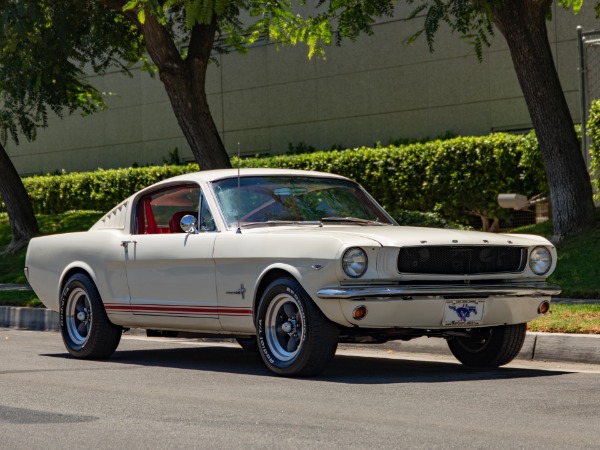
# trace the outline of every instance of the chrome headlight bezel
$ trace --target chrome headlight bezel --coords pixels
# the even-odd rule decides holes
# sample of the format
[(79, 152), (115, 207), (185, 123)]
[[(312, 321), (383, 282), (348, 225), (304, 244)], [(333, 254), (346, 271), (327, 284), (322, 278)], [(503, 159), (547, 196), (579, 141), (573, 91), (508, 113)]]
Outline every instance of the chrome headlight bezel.
[(345, 275), (351, 278), (360, 278), (365, 274), (368, 268), (368, 257), (366, 251), (359, 247), (350, 247), (344, 253), (342, 259), (342, 268)]
[(529, 266), (533, 273), (539, 276), (546, 275), (550, 270), (552, 266), (553, 261), (552, 257), (552, 253), (548, 247), (542, 246), (535, 246), (529, 254), (528, 262)]

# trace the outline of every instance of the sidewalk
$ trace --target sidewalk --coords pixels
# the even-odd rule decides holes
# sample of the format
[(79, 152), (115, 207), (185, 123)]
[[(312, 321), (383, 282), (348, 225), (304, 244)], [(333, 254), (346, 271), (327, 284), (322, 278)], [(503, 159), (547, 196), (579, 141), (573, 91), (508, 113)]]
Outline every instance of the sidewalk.
[[(522, 349), (516, 359), (575, 362), (593, 364), (600, 364), (600, 335), (546, 333), (528, 332)], [(12, 328), (42, 331), (59, 331), (59, 320), (58, 313), (42, 308), (31, 308), (0, 306), (0, 328)], [(426, 353), (451, 355), (447, 345), (445, 339), (422, 337), (405, 342), (401, 341), (392, 341), (381, 345), (385, 348), (395, 352)], [(600, 299), (560, 299), (554, 299), (552, 303), (600, 303)], [(28, 285), (0, 284), (0, 291), (21, 290), (31, 289)]]

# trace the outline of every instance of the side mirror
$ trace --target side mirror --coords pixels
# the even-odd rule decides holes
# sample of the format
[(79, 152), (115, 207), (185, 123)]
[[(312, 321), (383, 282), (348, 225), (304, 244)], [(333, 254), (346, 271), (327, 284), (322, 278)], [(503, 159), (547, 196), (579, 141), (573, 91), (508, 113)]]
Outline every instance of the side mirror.
[(186, 233), (190, 234), (194, 234), (198, 233), (197, 227), (196, 226), (196, 222), (197, 222), (195, 217), (191, 215), (186, 215), (181, 218), (180, 222), (180, 226), (182, 230)]

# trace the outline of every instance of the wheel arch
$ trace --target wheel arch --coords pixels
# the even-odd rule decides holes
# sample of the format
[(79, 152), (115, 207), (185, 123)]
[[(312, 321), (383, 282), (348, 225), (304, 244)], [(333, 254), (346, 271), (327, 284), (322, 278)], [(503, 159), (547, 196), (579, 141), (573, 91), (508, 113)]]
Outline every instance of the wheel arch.
[(98, 288), (98, 284), (94, 272), (89, 265), (82, 262), (78, 262), (69, 265), (64, 270), (60, 280), (59, 287), (58, 295), (59, 301), (61, 296), (67, 282), (72, 276), (76, 274), (80, 274), (88, 276), (94, 284), (97, 290)]
[(267, 287), (276, 279), (284, 277), (291, 278), (300, 283), (299, 278), (300, 278), (298, 272), (293, 267), (282, 265), (275, 265), (277, 266), (272, 266), (266, 269), (261, 275), (254, 294), (253, 303), (253, 321), (256, 321), (256, 316), (260, 300)]

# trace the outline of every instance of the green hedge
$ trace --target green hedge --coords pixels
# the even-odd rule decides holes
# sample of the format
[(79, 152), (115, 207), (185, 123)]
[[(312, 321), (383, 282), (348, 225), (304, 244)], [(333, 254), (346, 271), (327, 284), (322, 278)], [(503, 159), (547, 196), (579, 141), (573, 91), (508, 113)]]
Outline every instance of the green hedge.
[(290, 156), (279, 156), (243, 160), (242, 165), (246, 167), (280, 167), (322, 171), (342, 174), (359, 182), (389, 211), (404, 210), (437, 212), (447, 220), (464, 221), (465, 214), (473, 214), (491, 218), (508, 216), (508, 211), (500, 208), (496, 201), (498, 193), (516, 192), (530, 197), (547, 191), (543, 164), (534, 133), (519, 135), (496, 133), (482, 137), (465, 137), (414, 144), (399, 147), (373, 148), (362, 148), (340, 151), (320, 152)]
[(590, 172), (597, 175), (592, 177), (592, 182), (595, 189), (594, 199), (597, 201), (600, 200), (600, 180), (598, 176), (600, 173), (600, 100), (593, 100), (589, 113), (589, 117), (586, 134), (591, 137), (590, 148), (591, 159), (590, 168)]
[[(496, 200), (498, 192), (515, 192), (530, 196), (546, 192), (546, 185), (543, 165), (535, 136), (498, 133), (482, 137), (467, 137), (413, 144), (399, 147), (363, 148), (305, 154), (242, 159), (242, 167), (274, 167), (322, 171), (344, 175), (359, 182), (393, 215), (400, 216), (403, 211), (435, 212), (445, 220), (464, 221), (465, 213), (476, 214), (487, 217), (504, 217), (508, 212), (499, 207)], [(184, 166), (166, 166), (96, 171), (92, 173), (77, 173), (29, 177), (24, 180), (36, 212), (50, 214), (76, 209), (107, 210), (138, 190), (159, 180), (199, 169), (196, 164)], [(237, 166), (237, 159), (233, 158), (233, 165)]]
[[(184, 166), (157, 166), (151, 167), (105, 170), (100, 169), (95, 172), (87, 172), (28, 177), (23, 180), (25, 186), (29, 194), (35, 213), (54, 214), (72, 210), (88, 210), (107, 211), (135, 192), (149, 185), (170, 177), (198, 170), (198, 166), (194, 164)], [(4, 211), (4, 203), (0, 205)]]

